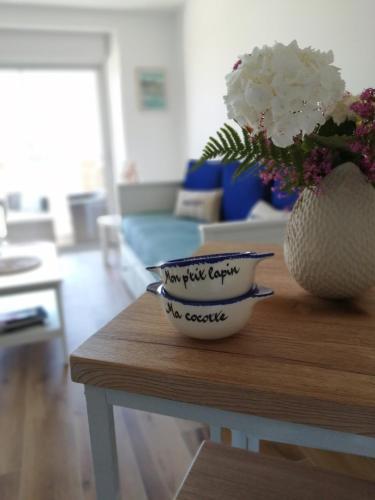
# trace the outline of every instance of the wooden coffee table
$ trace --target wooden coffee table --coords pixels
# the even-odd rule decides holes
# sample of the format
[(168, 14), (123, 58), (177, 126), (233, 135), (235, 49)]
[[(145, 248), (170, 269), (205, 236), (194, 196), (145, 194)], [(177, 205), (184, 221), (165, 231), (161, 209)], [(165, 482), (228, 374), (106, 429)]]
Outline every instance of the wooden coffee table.
[(257, 450), (260, 439), (375, 457), (375, 289), (353, 302), (327, 301), (312, 297), (301, 289), (289, 276), (279, 247), (244, 244), (211, 243), (200, 248), (200, 254), (238, 250), (274, 250), (277, 255), (258, 266), (257, 281), (276, 290), (274, 298), (258, 304), (247, 327), (237, 335), (223, 340), (207, 342), (186, 338), (176, 333), (163, 316), (158, 300), (150, 294), (145, 294), (79, 348), (71, 357), (72, 380), (85, 384), (92, 450), (97, 486), (98, 500), (115, 499), (118, 495), (117, 466), (112, 407), (116, 405), (208, 423), (211, 429), (211, 439), (219, 442), (221, 427), (232, 429), (233, 446)]
[(41, 265), (28, 271), (5, 275), (0, 275), (0, 313), (43, 305), (49, 315), (45, 324), (20, 329), (16, 331), (0, 335), (0, 348), (10, 346), (26, 344), (42, 341), (46, 341), (56, 337), (61, 339), (65, 362), (68, 363), (68, 354), (65, 333), (61, 287), (62, 281), (55, 244), (48, 242), (39, 242), (27, 245), (9, 245), (1, 249), (1, 255), (8, 256), (37, 256), (41, 261)]

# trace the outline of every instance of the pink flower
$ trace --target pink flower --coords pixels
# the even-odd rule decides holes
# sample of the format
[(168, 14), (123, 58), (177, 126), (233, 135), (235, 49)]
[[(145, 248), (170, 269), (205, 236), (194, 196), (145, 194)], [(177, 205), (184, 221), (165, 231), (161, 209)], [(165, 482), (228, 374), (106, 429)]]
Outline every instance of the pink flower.
[(365, 120), (373, 120), (375, 115), (375, 89), (369, 88), (363, 91), (360, 96), (360, 99), (352, 104), (349, 108), (353, 111), (360, 117)]
[(367, 135), (369, 132), (369, 128), (367, 124), (364, 124), (362, 123), (358, 125), (357, 126), (355, 130), (355, 135), (358, 137)]
[(237, 70), (240, 65), (242, 61), (239, 59), (233, 66), (233, 71)]
[(362, 118), (365, 119), (371, 119), (374, 117), (375, 109), (374, 105), (370, 102), (364, 101), (358, 101), (354, 103), (353, 103), (350, 108)]
[(363, 146), (363, 145), (360, 141), (356, 141), (351, 144), (350, 145), (350, 150), (355, 153), (359, 153), (362, 152)]
[(323, 179), (325, 177), (332, 171), (333, 167), (333, 154), (331, 150), (327, 148), (321, 147), (315, 147), (308, 156), (305, 160), (303, 165), (304, 169), (304, 181), (307, 186), (311, 186), (318, 187)]
[(360, 96), (361, 100), (372, 101), (374, 101), (375, 99), (375, 89), (373, 88), (367, 88), (362, 92)]

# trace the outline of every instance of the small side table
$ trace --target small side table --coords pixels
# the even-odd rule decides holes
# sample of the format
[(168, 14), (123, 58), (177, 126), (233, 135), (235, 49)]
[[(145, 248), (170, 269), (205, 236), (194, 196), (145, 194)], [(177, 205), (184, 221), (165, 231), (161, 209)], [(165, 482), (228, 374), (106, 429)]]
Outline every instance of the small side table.
[(98, 217), (97, 220), (99, 234), (100, 244), (102, 252), (103, 260), (105, 266), (110, 266), (109, 253), (111, 247), (118, 248), (119, 242), (119, 232), (121, 224), (121, 216), (113, 214), (111, 215), (106, 215)]
[(0, 335), (0, 348), (50, 340), (57, 337), (61, 340), (66, 365), (68, 361), (68, 350), (65, 331), (62, 291), (62, 279), (55, 245), (50, 242), (38, 242), (27, 245), (9, 245), (2, 250), (5, 257), (28, 256), (38, 256), (42, 262), (40, 266), (28, 271), (0, 276), (0, 313), (42, 305), (48, 313), (48, 319), (45, 324), (24, 328), (14, 332)]

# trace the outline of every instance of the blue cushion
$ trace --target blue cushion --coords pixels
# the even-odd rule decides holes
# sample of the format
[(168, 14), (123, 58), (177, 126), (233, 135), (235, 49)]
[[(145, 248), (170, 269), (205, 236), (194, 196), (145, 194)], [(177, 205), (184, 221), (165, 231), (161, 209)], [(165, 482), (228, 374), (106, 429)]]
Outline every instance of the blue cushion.
[(139, 258), (146, 266), (151, 265), (155, 265), (163, 261), (183, 257), (189, 256), (200, 246), (199, 223), (195, 221), (180, 218), (168, 213), (151, 213), (146, 214), (136, 214), (123, 217), (122, 225), (126, 241)]
[(294, 204), (298, 198), (298, 193), (284, 194), (280, 189), (280, 181), (275, 181), (273, 187), (272, 186), (271, 202), (274, 207), (278, 209), (288, 210), (292, 209)]
[(221, 188), (222, 176), (222, 163), (219, 161), (208, 161), (198, 168), (194, 169), (195, 160), (190, 160), (188, 164), (187, 170), (184, 183), (184, 188), (190, 190), (208, 190)]
[(237, 162), (223, 166), (223, 183), (222, 216), (225, 221), (245, 219), (249, 213), (254, 204), (263, 197), (264, 190), (264, 186), (256, 171), (249, 171), (242, 174), (238, 177), (234, 179), (234, 173), (237, 167)]

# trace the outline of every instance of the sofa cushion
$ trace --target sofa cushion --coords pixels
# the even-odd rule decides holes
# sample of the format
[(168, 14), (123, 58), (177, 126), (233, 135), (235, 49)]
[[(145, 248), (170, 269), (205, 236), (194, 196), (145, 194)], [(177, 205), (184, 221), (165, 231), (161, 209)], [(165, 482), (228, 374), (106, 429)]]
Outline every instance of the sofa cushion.
[(292, 209), (294, 204), (298, 198), (298, 193), (284, 194), (280, 189), (280, 182), (276, 180), (272, 188), (271, 201), (272, 205), (277, 209), (290, 210)]
[(222, 180), (222, 163), (219, 161), (208, 161), (195, 170), (194, 166), (197, 160), (190, 160), (188, 165), (183, 187), (190, 190), (208, 190), (221, 188)]
[(132, 249), (145, 266), (154, 265), (166, 260), (189, 256), (199, 247), (200, 243), (199, 228), (198, 230), (199, 223), (195, 221), (178, 218), (171, 214), (167, 213), (149, 213), (147, 214), (134, 214), (123, 217), (122, 226), (126, 242)]
[(264, 191), (264, 185), (255, 171), (247, 172), (234, 179), (234, 173), (238, 165), (235, 163), (223, 165), (223, 183), (222, 218), (226, 221), (246, 219), (252, 207), (258, 200), (262, 198)]
[(248, 220), (276, 221), (285, 221), (289, 219), (290, 213), (289, 211), (277, 209), (270, 204), (263, 200), (259, 200), (252, 208), (248, 216)]
[(222, 190), (207, 190), (203, 191), (199, 190), (184, 190), (180, 189), (178, 193), (174, 214), (178, 217), (182, 217), (203, 222), (217, 222), (220, 217), (221, 200), (222, 196)]

